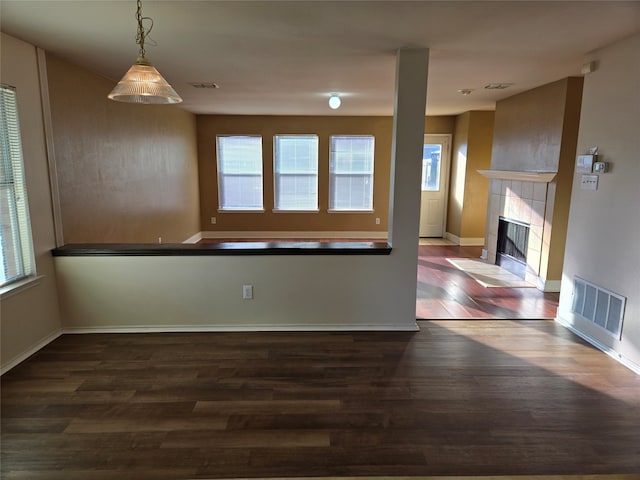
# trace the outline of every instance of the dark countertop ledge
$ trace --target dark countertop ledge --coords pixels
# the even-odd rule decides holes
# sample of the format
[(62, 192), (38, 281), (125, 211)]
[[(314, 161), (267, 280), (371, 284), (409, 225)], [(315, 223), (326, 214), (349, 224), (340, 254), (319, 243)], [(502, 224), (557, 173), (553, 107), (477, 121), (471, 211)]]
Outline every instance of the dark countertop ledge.
[(290, 241), (228, 242), (204, 244), (123, 244), (116, 243), (110, 244), (69, 244), (53, 249), (51, 254), (55, 257), (64, 256), (198, 256), (202, 255), (233, 256), (264, 255), (390, 255), (392, 248), (387, 242), (375, 242), (337, 241), (325, 242), (303, 241)]

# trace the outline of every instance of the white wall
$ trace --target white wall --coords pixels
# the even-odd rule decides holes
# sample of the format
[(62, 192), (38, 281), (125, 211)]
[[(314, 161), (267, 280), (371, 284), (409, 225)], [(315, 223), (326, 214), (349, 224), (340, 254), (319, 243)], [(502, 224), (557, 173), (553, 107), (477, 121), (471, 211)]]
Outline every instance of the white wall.
[(51, 197), (39, 81), (39, 74), (36, 48), (12, 37), (2, 34), (0, 42), (1, 60), (0, 78), (2, 82), (16, 87), (27, 184), (27, 188), (37, 272), (42, 278), (29, 288), (4, 295), (0, 301), (1, 367), (3, 372), (36, 350), (42, 345), (59, 334), (61, 326), (57, 296), (54, 266), (50, 251), (55, 245)]
[[(578, 153), (586, 153), (589, 147), (598, 146), (602, 161), (610, 162), (611, 172), (600, 175), (598, 191), (580, 190), (581, 173), (574, 174), (574, 179), (558, 317), (603, 345), (614, 350), (626, 360), (640, 366), (640, 249), (638, 245), (640, 234), (640, 99), (638, 91), (640, 84), (640, 34), (596, 52), (593, 57), (599, 67), (585, 78), (578, 145)], [(575, 275), (628, 298), (621, 342), (614, 339), (599, 328), (571, 314), (573, 279)]]

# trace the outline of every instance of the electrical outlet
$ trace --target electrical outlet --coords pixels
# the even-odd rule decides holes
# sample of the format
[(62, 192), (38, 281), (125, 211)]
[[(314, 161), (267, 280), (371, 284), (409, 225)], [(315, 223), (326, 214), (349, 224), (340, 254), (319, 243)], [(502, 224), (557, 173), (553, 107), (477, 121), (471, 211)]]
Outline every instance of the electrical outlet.
[(376, 217), (375, 221), (376, 225), (380, 225), (381, 222), (379, 217)]
[(253, 299), (253, 286), (251, 285), (243, 285), (242, 290), (243, 299)]
[(217, 222), (217, 218), (214, 216), (212, 216), (210, 220), (211, 220), (211, 224), (214, 224), (214, 226)]

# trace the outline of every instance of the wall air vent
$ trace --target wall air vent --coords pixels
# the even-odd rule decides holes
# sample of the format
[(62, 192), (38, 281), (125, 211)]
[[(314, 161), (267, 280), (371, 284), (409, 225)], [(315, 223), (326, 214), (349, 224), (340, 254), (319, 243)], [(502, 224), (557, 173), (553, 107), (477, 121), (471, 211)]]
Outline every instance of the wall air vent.
[(622, 296), (595, 285), (576, 276), (574, 282), (572, 312), (582, 318), (591, 322), (600, 327), (609, 334), (617, 339), (621, 338), (624, 313), (626, 302), (626, 298)]

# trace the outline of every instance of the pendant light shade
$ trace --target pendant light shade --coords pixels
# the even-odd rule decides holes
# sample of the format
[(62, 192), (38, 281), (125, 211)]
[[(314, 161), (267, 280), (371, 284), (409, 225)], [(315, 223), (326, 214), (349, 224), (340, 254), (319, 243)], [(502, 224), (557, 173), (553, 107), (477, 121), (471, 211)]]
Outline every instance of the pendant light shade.
[(182, 99), (171, 86), (153, 66), (141, 55), (135, 63), (125, 74), (108, 96), (109, 99), (122, 102), (146, 104), (171, 104), (180, 103)]
[[(138, 25), (136, 41), (140, 48), (138, 57), (135, 63), (125, 74), (108, 96), (109, 99), (121, 102), (144, 104), (173, 104), (182, 102), (182, 99), (170, 85), (145, 57), (144, 42), (154, 24), (151, 18), (142, 16), (142, 9), (141, 0), (137, 0), (136, 18)], [(149, 28), (145, 29), (143, 24), (144, 20), (150, 22)]]

